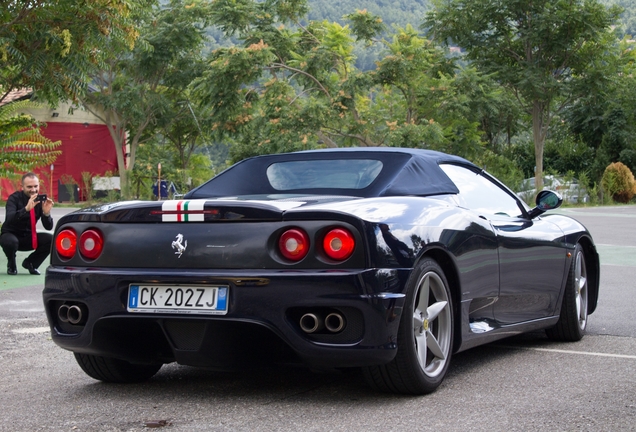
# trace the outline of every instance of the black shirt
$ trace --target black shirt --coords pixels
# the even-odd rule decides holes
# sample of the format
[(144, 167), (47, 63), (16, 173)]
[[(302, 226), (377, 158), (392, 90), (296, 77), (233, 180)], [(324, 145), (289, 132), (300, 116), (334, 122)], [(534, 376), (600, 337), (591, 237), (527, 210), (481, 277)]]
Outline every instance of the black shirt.
[[(25, 209), (30, 197), (26, 195), (23, 191), (17, 191), (10, 195), (7, 200), (5, 212), (6, 219), (1, 228), (1, 233), (12, 233), (18, 237), (31, 236), (31, 220), (30, 213)], [(52, 216), (43, 216), (42, 203), (34, 207), (36, 218), (36, 222), (41, 219), (43, 227), (47, 230), (53, 229), (53, 221)]]

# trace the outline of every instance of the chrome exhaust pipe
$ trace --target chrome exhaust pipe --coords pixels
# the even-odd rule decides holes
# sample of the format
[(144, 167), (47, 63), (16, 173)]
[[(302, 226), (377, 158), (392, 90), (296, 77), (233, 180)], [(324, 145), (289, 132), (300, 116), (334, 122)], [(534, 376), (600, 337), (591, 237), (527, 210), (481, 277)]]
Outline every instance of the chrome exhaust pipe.
[(78, 306), (77, 305), (73, 305), (68, 308), (68, 322), (71, 324), (75, 325), (81, 322), (83, 317), (83, 313), (82, 309)]
[(329, 314), (325, 319), (325, 326), (327, 330), (333, 333), (339, 332), (343, 330), (345, 326), (345, 320), (343, 316), (339, 313), (334, 312)]
[(70, 309), (69, 305), (65, 304), (62, 304), (59, 308), (57, 313), (58, 317), (59, 320), (64, 323), (69, 322), (68, 314)]
[(320, 330), (325, 326), (321, 318), (315, 314), (311, 313), (305, 313), (300, 319), (300, 327), (304, 332), (309, 334)]

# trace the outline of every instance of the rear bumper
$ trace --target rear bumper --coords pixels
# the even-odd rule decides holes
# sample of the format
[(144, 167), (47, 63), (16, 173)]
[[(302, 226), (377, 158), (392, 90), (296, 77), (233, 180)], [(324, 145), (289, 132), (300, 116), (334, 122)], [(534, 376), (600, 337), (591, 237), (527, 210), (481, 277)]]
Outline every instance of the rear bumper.
[[(224, 370), (256, 366), (266, 363), (302, 363), (313, 368), (341, 368), (383, 364), (392, 360), (396, 353), (398, 325), (403, 305), (408, 270), (389, 269), (317, 271), (188, 271), (116, 269), (65, 268), (49, 267), (46, 273), (43, 299), (53, 339), (60, 347), (76, 352), (118, 358), (133, 362), (150, 363), (165, 363), (176, 361), (181, 364)], [(228, 314), (220, 316), (161, 313), (131, 313), (125, 308), (130, 283), (143, 284), (174, 284), (203, 285), (224, 284), (229, 287)], [(335, 311), (344, 317), (345, 327), (337, 332), (322, 330), (312, 333), (303, 332), (298, 322), (304, 313), (314, 313), (320, 317)], [(76, 326), (59, 320), (58, 310), (62, 304), (80, 306), (83, 312), (82, 320)]]

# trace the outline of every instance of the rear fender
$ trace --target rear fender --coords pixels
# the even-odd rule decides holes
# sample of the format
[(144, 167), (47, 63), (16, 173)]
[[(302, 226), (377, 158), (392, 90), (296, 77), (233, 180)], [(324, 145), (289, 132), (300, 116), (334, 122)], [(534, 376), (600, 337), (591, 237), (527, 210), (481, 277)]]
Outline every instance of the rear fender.
[(600, 279), (600, 261), (598, 253), (592, 241), (589, 237), (583, 237), (579, 240), (584, 252), (588, 281), (587, 279), (588, 287), (588, 314), (592, 314), (595, 310), (597, 305), (599, 293)]

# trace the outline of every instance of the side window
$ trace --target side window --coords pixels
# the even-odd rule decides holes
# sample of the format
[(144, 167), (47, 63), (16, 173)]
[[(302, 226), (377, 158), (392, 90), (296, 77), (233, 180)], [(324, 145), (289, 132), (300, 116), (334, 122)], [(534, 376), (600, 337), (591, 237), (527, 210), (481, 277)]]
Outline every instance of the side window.
[(439, 165), (459, 189), (458, 199), (459, 205), (484, 215), (495, 216), (500, 216), (517, 217), (521, 215), (521, 210), (518, 205), (517, 201), (495, 183), (480, 174), (458, 165), (444, 164)]

